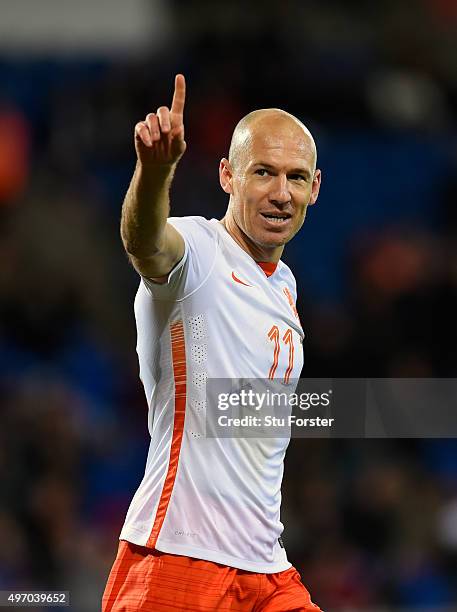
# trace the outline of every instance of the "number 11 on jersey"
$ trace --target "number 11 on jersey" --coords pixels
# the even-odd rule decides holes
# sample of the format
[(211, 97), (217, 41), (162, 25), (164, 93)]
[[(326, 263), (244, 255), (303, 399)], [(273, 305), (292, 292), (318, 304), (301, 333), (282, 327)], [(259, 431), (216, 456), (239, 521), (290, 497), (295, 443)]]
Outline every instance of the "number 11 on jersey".
[[(274, 342), (274, 349), (273, 362), (269, 372), (268, 378), (273, 381), (278, 366), (280, 350), (281, 350), (280, 343), (280, 333), (277, 325), (273, 325), (268, 333), (268, 337), (270, 341)], [(289, 327), (282, 338), (282, 341), (289, 347), (289, 354), (288, 365), (284, 377), (284, 382), (286, 385), (289, 381), (291, 373), (293, 369), (294, 359), (294, 348), (292, 331)]]

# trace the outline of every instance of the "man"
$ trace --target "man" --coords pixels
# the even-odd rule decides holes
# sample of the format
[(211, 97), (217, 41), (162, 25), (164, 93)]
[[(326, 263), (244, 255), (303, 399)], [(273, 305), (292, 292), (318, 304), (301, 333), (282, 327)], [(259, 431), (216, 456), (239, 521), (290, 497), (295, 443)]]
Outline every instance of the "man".
[(293, 274), (280, 259), (284, 246), (302, 227), (308, 205), (318, 198), (321, 174), (316, 168), (316, 149), (311, 134), (299, 120), (279, 109), (258, 110), (243, 118), (234, 131), (228, 159), (220, 160), (220, 185), (230, 197), (226, 215), (221, 222), (200, 217), (169, 218), (169, 191), (176, 166), (185, 150), (183, 115), (185, 96), (185, 77), (177, 74), (171, 110), (163, 106), (135, 126), (136, 169), (122, 209), (121, 234), (126, 251), (141, 280), (135, 303), (140, 371), (148, 402), (151, 443), (144, 477), (131, 503), (121, 535), (120, 547), (103, 597), (104, 612), (189, 610), (206, 611), (226, 610), (275, 612), (319, 610), (288, 561), (281, 541), (280, 490), (287, 439), (210, 438), (203, 435), (205, 416), (217, 408), (206, 401), (207, 378), (290, 380), (299, 376), (302, 366), (302, 330), (295, 307), (296, 289)]

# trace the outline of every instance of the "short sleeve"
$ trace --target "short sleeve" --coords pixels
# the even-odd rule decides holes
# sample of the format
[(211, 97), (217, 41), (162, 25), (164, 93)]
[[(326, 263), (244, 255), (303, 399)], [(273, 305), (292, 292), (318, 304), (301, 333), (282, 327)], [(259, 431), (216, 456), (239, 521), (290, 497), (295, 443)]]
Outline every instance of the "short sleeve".
[(176, 301), (184, 299), (189, 296), (204, 284), (210, 275), (215, 262), (218, 245), (218, 232), (212, 223), (203, 217), (169, 217), (168, 222), (182, 235), (185, 246), (184, 255), (169, 274), (166, 283), (159, 283), (142, 276), (142, 281), (151, 296), (155, 299), (171, 300)]

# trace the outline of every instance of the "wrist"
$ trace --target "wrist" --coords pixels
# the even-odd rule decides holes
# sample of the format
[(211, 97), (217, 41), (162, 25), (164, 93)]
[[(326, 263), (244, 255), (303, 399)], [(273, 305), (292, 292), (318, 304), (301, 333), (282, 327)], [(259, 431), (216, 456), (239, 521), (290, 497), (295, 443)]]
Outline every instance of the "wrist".
[(173, 174), (178, 162), (166, 163), (161, 164), (161, 163), (152, 162), (144, 161), (137, 159), (136, 167), (138, 169), (150, 172), (156, 172), (162, 174)]
[(147, 181), (148, 183), (152, 182), (167, 183), (172, 180), (177, 164), (178, 163), (168, 164), (161, 164), (145, 163), (138, 160), (135, 171), (136, 177)]

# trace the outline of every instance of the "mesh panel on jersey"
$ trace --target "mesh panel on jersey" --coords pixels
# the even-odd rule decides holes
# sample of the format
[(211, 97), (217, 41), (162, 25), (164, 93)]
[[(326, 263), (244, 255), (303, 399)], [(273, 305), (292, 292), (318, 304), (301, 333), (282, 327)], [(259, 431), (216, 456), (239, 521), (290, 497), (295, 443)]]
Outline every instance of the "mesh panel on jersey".
[(194, 362), (198, 364), (201, 364), (207, 361), (207, 344), (202, 344), (200, 345), (192, 345), (191, 348), (191, 357)]
[(207, 373), (205, 372), (194, 372), (193, 375), (193, 383), (197, 389), (202, 389), (206, 387)]
[(206, 337), (205, 323), (204, 319), (203, 314), (201, 314), (194, 317), (188, 317), (188, 323), (191, 333), (193, 340), (200, 340)]
[(190, 401), (192, 407), (194, 411), (198, 413), (203, 411), (206, 407), (206, 401), (204, 400), (199, 400), (192, 398)]
[(189, 432), (193, 438), (201, 438), (203, 434), (191, 431)]

